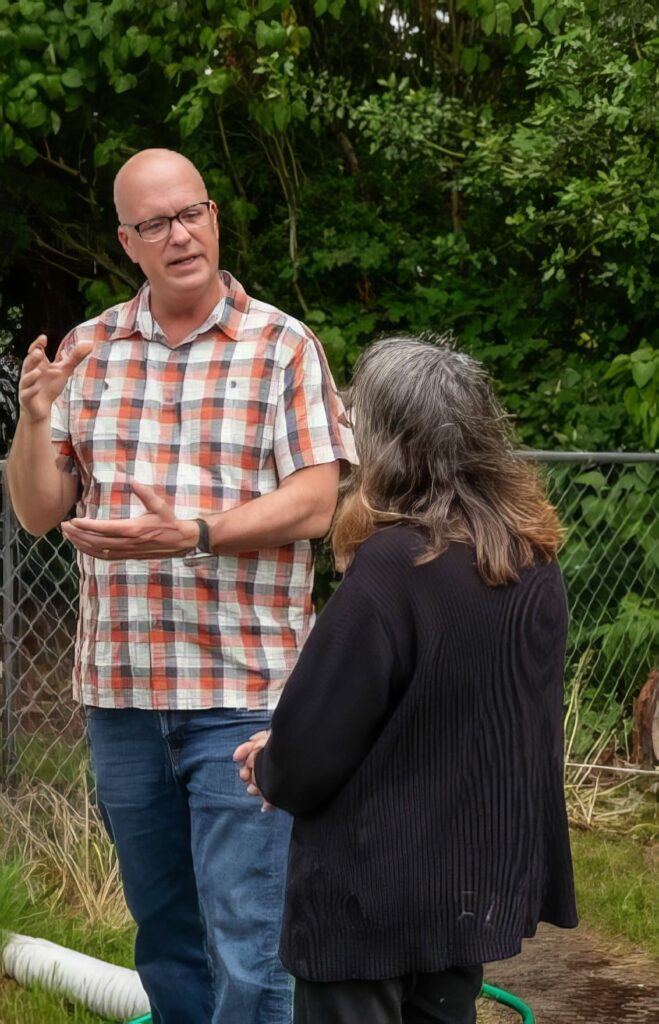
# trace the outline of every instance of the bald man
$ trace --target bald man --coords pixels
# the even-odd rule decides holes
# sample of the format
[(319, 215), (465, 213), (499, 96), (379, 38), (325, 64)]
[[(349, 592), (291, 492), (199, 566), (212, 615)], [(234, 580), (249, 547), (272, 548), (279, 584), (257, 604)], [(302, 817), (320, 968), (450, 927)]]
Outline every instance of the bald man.
[(114, 183), (119, 242), (147, 280), (136, 296), (72, 330), (50, 364), (42, 335), (32, 344), (24, 362), (19, 391), (21, 412), (6, 472), (14, 507), (23, 527), (38, 536), (58, 525), (79, 552), (80, 604), (73, 687), (84, 708), (100, 805), (117, 847), (127, 902), (137, 923), (136, 964), (158, 1024), (290, 1024), (292, 987), (276, 958), (290, 823), (284, 812), (261, 813), (243, 787), (231, 757), (236, 746), (269, 727), (270, 715), (311, 624), (312, 560), (309, 539), (326, 533), (335, 507), (340, 460), (355, 461), (351, 437), (341, 425), (342, 411), (320, 344), (302, 323), (249, 295), (229, 273), (220, 270), (217, 210), (197, 169), (183, 155), (153, 148), (136, 154), (121, 168)]

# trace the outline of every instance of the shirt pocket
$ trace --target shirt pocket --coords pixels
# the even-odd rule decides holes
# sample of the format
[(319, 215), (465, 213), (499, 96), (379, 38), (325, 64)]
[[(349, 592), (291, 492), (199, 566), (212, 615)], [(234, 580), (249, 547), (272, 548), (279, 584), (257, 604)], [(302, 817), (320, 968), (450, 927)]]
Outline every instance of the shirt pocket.
[(120, 379), (109, 379), (102, 382), (88, 395), (72, 395), (70, 410), (70, 434), (76, 454), (83, 465), (98, 467), (102, 473), (101, 464), (106, 463), (116, 469), (122, 462), (133, 457), (140, 437), (141, 400)]
[[(226, 488), (244, 500), (257, 496), (264, 490), (260, 476), (263, 471), (274, 467), (274, 428), (276, 408), (276, 390), (271, 379), (252, 375), (249, 365), (238, 364), (222, 379), (215, 381), (203, 398), (197, 401), (184, 402), (182, 413), (182, 451), (203, 469), (207, 470)], [(270, 490), (276, 485), (276, 478), (273, 471)]]

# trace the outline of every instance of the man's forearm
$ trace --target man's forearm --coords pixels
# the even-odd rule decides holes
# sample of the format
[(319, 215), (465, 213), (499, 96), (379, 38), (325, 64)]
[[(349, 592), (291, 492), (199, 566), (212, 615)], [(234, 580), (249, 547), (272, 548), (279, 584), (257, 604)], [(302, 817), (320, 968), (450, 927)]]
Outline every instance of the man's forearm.
[(57, 452), (51, 441), (49, 420), (31, 422), (22, 415), (19, 420), (6, 467), (7, 483), (14, 510), (22, 526), (34, 535), (41, 535), (58, 525), (66, 515), (74, 503), (77, 490), (77, 478), (59, 468), (57, 464)]
[[(218, 515), (208, 514), (204, 517), (209, 524), (211, 546), (215, 554), (234, 554), (285, 545), (297, 540), (323, 536), (329, 528), (336, 503), (339, 472), (338, 461), (301, 469), (284, 480), (277, 490), (254, 499)], [(145, 506), (145, 514), (133, 518), (113, 520), (91, 518), (73, 519), (63, 524), (63, 532), (79, 551), (104, 560), (159, 558), (189, 556), (199, 538), (199, 531), (192, 518), (178, 519), (167, 499), (158, 494), (153, 488), (134, 480), (129, 482), (134, 493)]]
[(208, 516), (212, 550), (220, 555), (281, 546), (299, 540), (325, 536), (329, 528), (335, 508), (339, 474), (339, 463), (335, 462), (300, 470), (282, 482), (277, 490), (261, 496), (217, 516)]

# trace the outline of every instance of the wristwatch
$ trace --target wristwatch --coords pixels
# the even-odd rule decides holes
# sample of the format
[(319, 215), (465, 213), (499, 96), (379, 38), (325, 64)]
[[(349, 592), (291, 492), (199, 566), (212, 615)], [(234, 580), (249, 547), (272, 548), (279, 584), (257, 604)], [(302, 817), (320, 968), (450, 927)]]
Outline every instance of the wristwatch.
[(202, 518), (195, 519), (199, 529), (199, 537), (196, 547), (183, 558), (184, 565), (188, 566), (192, 566), (202, 561), (217, 557), (212, 550), (210, 538), (210, 528), (208, 522)]

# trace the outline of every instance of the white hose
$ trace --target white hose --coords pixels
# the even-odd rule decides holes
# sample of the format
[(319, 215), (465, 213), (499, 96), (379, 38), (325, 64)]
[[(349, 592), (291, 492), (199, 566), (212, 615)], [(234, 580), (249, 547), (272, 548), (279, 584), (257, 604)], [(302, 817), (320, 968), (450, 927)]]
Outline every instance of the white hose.
[(136, 971), (108, 963), (42, 939), (9, 934), (0, 954), (0, 962), (4, 973), (22, 985), (38, 984), (49, 991), (67, 996), (86, 1005), (90, 1011), (114, 1020), (124, 1021), (149, 1012), (149, 1002)]

